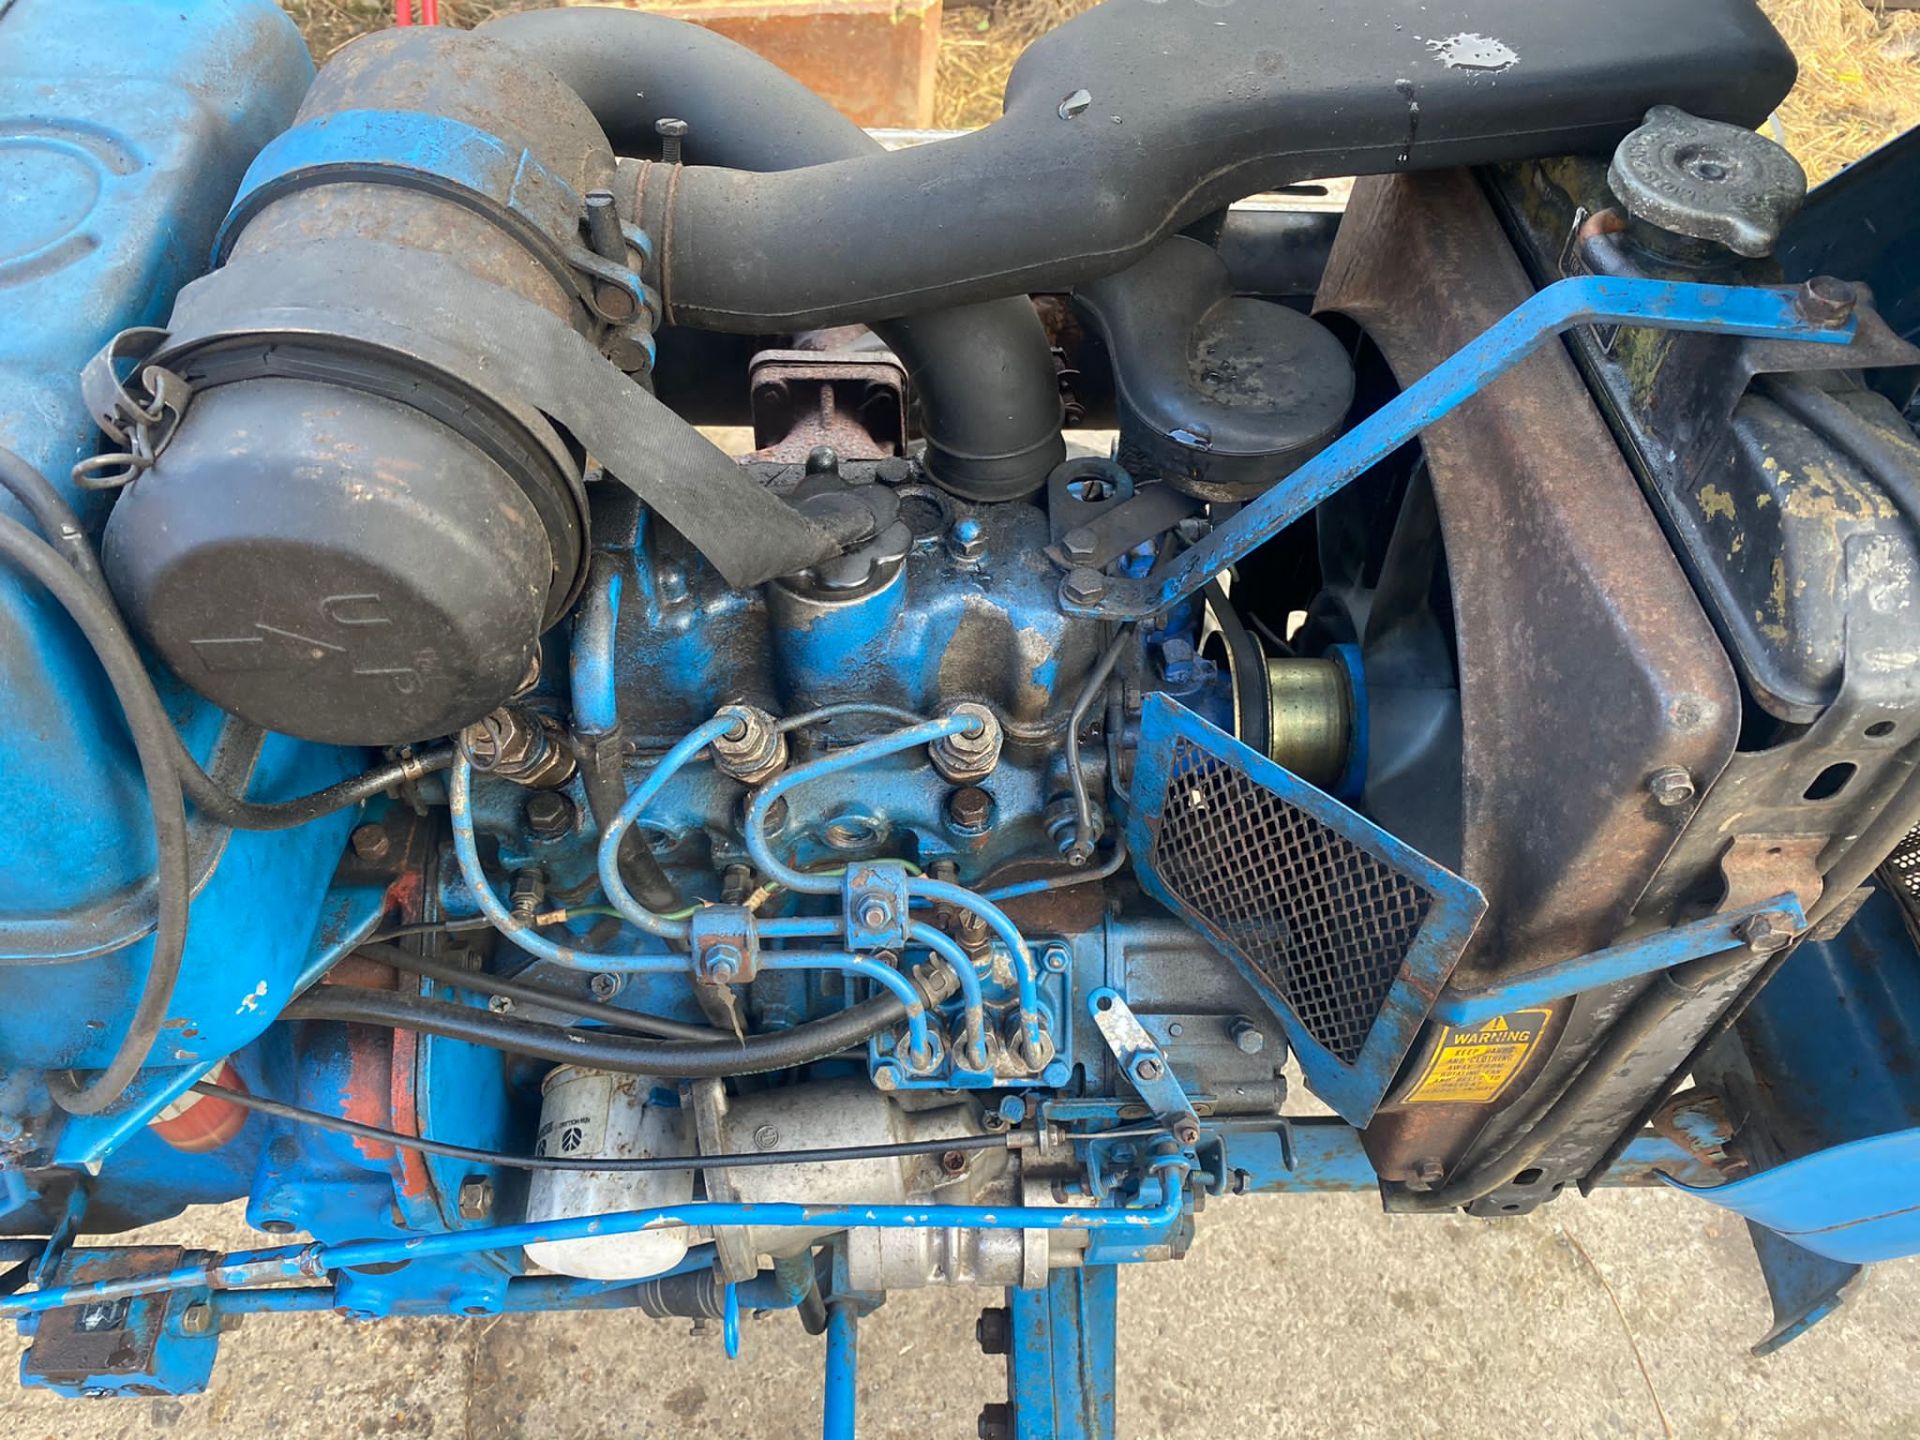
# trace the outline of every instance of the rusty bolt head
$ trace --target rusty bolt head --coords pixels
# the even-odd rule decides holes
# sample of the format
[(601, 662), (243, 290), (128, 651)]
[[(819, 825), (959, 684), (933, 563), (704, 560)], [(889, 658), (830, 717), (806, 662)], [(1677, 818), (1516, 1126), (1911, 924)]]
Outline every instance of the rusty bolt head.
[(459, 1217), (472, 1221), (484, 1220), (491, 1215), (494, 1204), (493, 1182), (488, 1178), (476, 1176), (465, 1179), (459, 1187), (457, 1203)]
[(1647, 789), (1660, 807), (1675, 808), (1686, 805), (1694, 799), (1696, 792), (1695, 784), (1690, 774), (1683, 766), (1668, 766), (1657, 770), (1648, 778)]
[(976, 786), (964, 786), (952, 792), (947, 803), (948, 818), (957, 829), (968, 832), (978, 832), (987, 828), (992, 808), (991, 798), (986, 791)]
[(528, 798), (523, 811), (524, 818), (530, 832), (537, 839), (547, 841), (557, 840), (571, 833), (576, 823), (577, 811), (570, 797), (555, 791), (539, 791)]
[(355, 827), (349, 839), (355, 857), (367, 863), (380, 863), (391, 855), (393, 847), (392, 837), (382, 825), (375, 823), (368, 823)]
[(1096, 552), (1096, 535), (1090, 527), (1080, 526), (1068, 531), (1061, 539), (1062, 553), (1077, 565), (1091, 561)]
[(947, 1176), (956, 1176), (964, 1172), (967, 1166), (967, 1157), (964, 1151), (949, 1150), (941, 1153), (940, 1160), (941, 1169)]
[(196, 1336), (210, 1334), (214, 1328), (215, 1317), (213, 1309), (210, 1304), (204, 1301), (196, 1301), (186, 1306), (180, 1317), (180, 1328), (183, 1334)]
[(1805, 318), (1816, 324), (1830, 328), (1842, 325), (1853, 315), (1858, 302), (1858, 290), (1852, 283), (1829, 276), (1817, 276), (1805, 282), (1796, 296), (1796, 307)]
[(1196, 1118), (1191, 1116), (1180, 1116), (1173, 1122), (1172, 1132), (1175, 1139), (1182, 1147), (1190, 1147), (1196, 1144), (1200, 1137), (1200, 1128)]
[(594, 973), (590, 979), (588, 985), (590, 995), (597, 1001), (606, 1002), (617, 996), (623, 986), (622, 976), (607, 972)]
[(1137, 1080), (1148, 1083), (1159, 1081), (1165, 1074), (1164, 1066), (1160, 1060), (1151, 1055), (1145, 1055), (1134, 1061), (1133, 1074)]
[(938, 773), (952, 785), (970, 785), (989, 776), (998, 763), (1003, 737), (998, 720), (986, 706), (973, 702), (964, 702), (951, 708), (950, 715), (969, 718), (976, 723), (972, 729), (938, 739), (929, 746), (929, 755)]
[(1064, 599), (1071, 605), (1094, 605), (1106, 595), (1106, 577), (1099, 571), (1089, 566), (1074, 566), (1063, 581), (1061, 592)]
[(1777, 953), (1792, 943), (1797, 933), (1789, 917), (1781, 911), (1765, 911), (1751, 917), (1741, 924), (1736, 933), (1754, 953), (1764, 955)]
[(985, 528), (978, 519), (970, 517), (963, 517), (955, 522), (948, 532), (947, 547), (950, 554), (957, 560), (976, 563), (985, 557), (987, 550), (987, 541)]

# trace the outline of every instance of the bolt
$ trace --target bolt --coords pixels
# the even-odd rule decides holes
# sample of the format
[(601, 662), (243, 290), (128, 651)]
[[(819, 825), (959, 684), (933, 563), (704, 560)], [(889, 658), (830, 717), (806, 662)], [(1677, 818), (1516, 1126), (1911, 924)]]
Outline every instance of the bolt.
[(985, 529), (978, 519), (967, 517), (956, 521), (950, 529), (947, 538), (947, 550), (957, 560), (968, 562), (977, 562), (985, 556), (987, 547)]
[(1230, 1028), (1230, 1037), (1238, 1050), (1247, 1055), (1257, 1055), (1264, 1049), (1266, 1042), (1266, 1035), (1256, 1024), (1246, 1017), (1236, 1017)]
[(1787, 915), (1779, 911), (1765, 911), (1751, 917), (1738, 927), (1736, 934), (1756, 954), (1766, 955), (1776, 953), (1790, 945), (1796, 937), (1796, 931)]
[(805, 474), (810, 475), (838, 475), (840, 458), (834, 447), (824, 445), (813, 448), (805, 458)]
[(533, 837), (545, 841), (557, 840), (571, 833), (576, 823), (577, 812), (572, 800), (564, 794), (554, 791), (540, 791), (528, 798), (523, 810), (524, 819)]
[(1648, 779), (1647, 787), (1657, 804), (1666, 808), (1676, 808), (1687, 804), (1695, 798), (1696, 788), (1690, 773), (1682, 766), (1668, 766), (1655, 771)]
[(1137, 1080), (1147, 1083), (1156, 1082), (1163, 1078), (1165, 1071), (1161, 1061), (1150, 1055), (1145, 1055), (1135, 1061), (1132, 1072)]
[(773, 1124), (761, 1124), (754, 1129), (752, 1138), (756, 1149), (760, 1151), (771, 1151), (777, 1147), (781, 1138), (779, 1130)]
[(975, 702), (962, 702), (949, 710), (949, 718), (962, 718), (972, 722), (970, 728), (940, 738), (929, 745), (929, 756), (939, 774), (952, 785), (971, 785), (991, 775), (998, 762), (1003, 739), (1000, 724), (990, 709)]
[(276, 1235), (284, 1235), (293, 1233), (296, 1227), (291, 1221), (283, 1219), (268, 1219), (262, 1221), (258, 1227), (265, 1233)]
[(464, 1180), (458, 1189), (457, 1207), (460, 1218), (471, 1221), (485, 1220), (492, 1212), (494, 1204), (494, 1194), (492, 1181), (485, 1177), (473, 1176)]
[(622, 976), (607, 972), (600, 972), (592, 975), (588, 983), (589, 993), (597, 1001), (608, 1002), (618, 995), (623, 985)]
[(511, 1012), (513, 1008), (513, 1000), (508, 996), (496, 994), (489, 997), (487, 1007), (490, 1013), (499, 1014), (506, 1014)]
[(1438, 1157), (1424, 1157), (1416, 1162), (1413, 1172), (1407, 1183), (1409, 1189), (1421, 1192), (1429, 1191), (1439, 1186), (1445, 1175), (1445, 1165)]
[(392, 852), (392, 838), (382, 825), (375, 823), (367, 823), (356, 827), (351, 833), (350, 842), (353, 853), (358, 859), (370, 863), (378, 863), (387, 859)]
[(705, 967), (709, 981), (718, 984), (729, 983), (739, 972), (743, 959), (739, 948), (728, 944), (716, 944), (708, 948), (705, 958)]
[(682, 163), (682, 143), (690, 128), (689, 123), (682, 118), (662, 117), (655, 122), (654, 130), (662, 141), (662, 162), (668, 165), (678, 165)]
[(1061, 100), (1058, 109), (1058, 115), (1064, 120), (1070, 120), (1086, 112), (1091, 105), (1092, 99), (1090, 92), (1080, 87)]
[(197, 1336), (211, 1333), (214, 1327), (214, 1313), (210, 1304), (204, 1301), (196, 1301), (186, 1306), (180, 1317), (180, 1328), (184, 1334)]
[(869, 897), (861, 904), (858, 917), (861, 925), (868, 930), (879, 930), (887, 926), (893, 917), (891, 907), (882, 897)]
[(1200, 1137), (1200, 1128), (1195, 1117), (1189, 1115), (1178, 1117), (1172, 1125), (1172, 1132), (1176, 1141), (1183, 1147), (1190, 1147), (1196, 1144)]
[(968, 1159), (963, 1151), (949, 1150), (941, 1153), (940, 1162), (943, 1172), (949, 1176), (957, 1176), (965, 1171)]
[(1006, 1307), (987, 1307), (982, 1310), (976, 1322), (976, 1339), (982, 1353), (991, 1356), (1010, 1354), (1012, 1337), (1010, 1310)]
[(1852, 283), (1827, 276), (1818, 276), (1805, 281), (1796, 297), (1796, 307), (1804, 318), (1825, 328), (1836, 328), (1843, 324), (1853, 315), (1858, 299), (1857, 289)]
[(1012, 1406), (1003, 1402), (991, 1402), (982, 1407), (976, 1426), (978, 1440), (1013, 1440)]
[(1090, 527), (1080, 526), (1066, 532), (1061, 541), (1062, 553), (1077, 565), (1090, 562), (1096, 554), (1097, 537)]
[(984, 917), (971, 910), (965, 910), (956, 916), (952, 933), (954, 938), (969, 954), (977, 957), (990, 946), (992, 937), (991, 931)]
[(1101, 572), (1089, 566), (1076, 566), (1068, 572), (1062, 586), (1062, 596), (1069, 604), (1082, 606), (1095, 604), (1104, 597), (1106, 590), (1106, 579)]
[(976, 786), (967, 786), (954, 790), (949, 797), (947, 807), (948, 818), (956, 829), (977, 833), (987, 827), (991, 811), (991, 799), (986, 791)]

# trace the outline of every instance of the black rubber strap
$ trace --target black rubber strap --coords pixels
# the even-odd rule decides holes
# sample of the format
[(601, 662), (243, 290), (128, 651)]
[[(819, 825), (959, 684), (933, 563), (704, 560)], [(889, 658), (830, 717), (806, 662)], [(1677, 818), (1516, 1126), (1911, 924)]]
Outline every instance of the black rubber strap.
[(315, 345), (332, 340), (349, 349), (384, 351), (403, 361), (427, 364), (453, 381), (505, 403), (532, 406), (561, 426), (597, 461), (690, 542), (733, 587), (744, 588), (808, 568), (841, 552), (833, 536), (767, 489), (549, 311), (497, 286), (485, 284), (444, 256), (370, 242), (336, 238), (232, 262), (181, 292), (170, 327), (172, 337), (153, 361), (170, 365), (189, 364), (193, 350), (241, 338), (282, 336)]

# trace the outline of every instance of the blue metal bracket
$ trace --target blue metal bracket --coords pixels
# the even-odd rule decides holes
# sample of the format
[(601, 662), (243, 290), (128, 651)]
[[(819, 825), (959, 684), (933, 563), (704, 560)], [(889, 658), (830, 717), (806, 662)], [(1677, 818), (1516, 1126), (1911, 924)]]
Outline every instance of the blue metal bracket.
[(1553, 337), (1584, 324), (1611, 324), (1845, 345), (1852, 341), (1857, 322), (1825, 323), (1803, 311), (1801, 292), (1789, 287), (1739, 287), (1678, 283), (1626, 277), (1586, 276), (1562, 281), (1543, 289), (1285, 479), (1278, 482), (1200, 544), (1162, 561), (1144, 580), (1108, 576), (1099, 599), (1077, 603), (1061, 591), (1060, 608), (1067, 613), (1114, 619), (1139, 619), (1158, 613), (1186, 598), (1509, 371)]
[(1807, 925), (1804, 912), (1795, 895), (1783, 894), (1760, 904), (1715, 915), (1630, 942), (1541, 967), (1511, 983), (1470, 990), (1447, 988), (1436, 1003), (1431, 1017), (1457, 1027), (1475, 1027), (1506, 1014), (1610, 984), (1645, 976), (1713, 955), (1745, 948), (1782, 948)]
[(1105, 987), (1092, 991), (1088, 998), (1088, 1010), (1099, 1032), (1130, 1081), (1155, 1116), (1167, 1124), (1176, 1141), (1187, 1147), (1198, 1141), (1200, 1130), (1193, 1106), (1172, 1070), (1170, 1061), (1118, 992)]
[(1115, 1341), (1118, 1267), (1107, 1265), (1055, 1271), (1043, 1290), (1009, 1290), (1011, 1345), (1008, 1359), (1011, 1431), (1016, 1440), (1110, 1440), (1115, 1428)]
[(855, 863), (848, 868), (843, 883), (843, 906), (848, 947), (856, 952), (883, 950), (899, 951), (906, 945), (909, 903), (906, 868), (897, 861)]
[(759, 968), (759, 942), (753, 914), (743, 907), (714, 905), (700, 907), (689, 919), (688, 939), (691, 950), (691, 969), (696, 981), (709, 984), (746, 983), (754, 978)]

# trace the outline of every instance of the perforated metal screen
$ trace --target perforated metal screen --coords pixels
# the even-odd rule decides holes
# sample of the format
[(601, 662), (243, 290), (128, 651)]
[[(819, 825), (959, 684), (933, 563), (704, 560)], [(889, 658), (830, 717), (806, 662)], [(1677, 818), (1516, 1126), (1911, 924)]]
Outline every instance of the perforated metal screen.
[(1343, 805), (1157, 694), (1145, 705), (1135, 781), (1131, 839), (1147, 889), (1195, 927), (1251, 979), (1280, 1018), (1314, 1090), (1353, 1124), (1365, 1123), (1385, 1092), (1485, 907), (1478, 891)]
[(1889, 858), (1883, 868), (1889, 886), (1915, 918), (1920, 920), (1920, 826), (1909, 833)]
[(1161, 823), (1151, 858), (1171, 894), (1219, 937), (1239, 950), (1292, 1006), (1303, 1025), (1323, 1047), (1349, 1066), (1358, 1059), (1433, 902), (1428, 890), (1185, 738), (1176, 742)]

